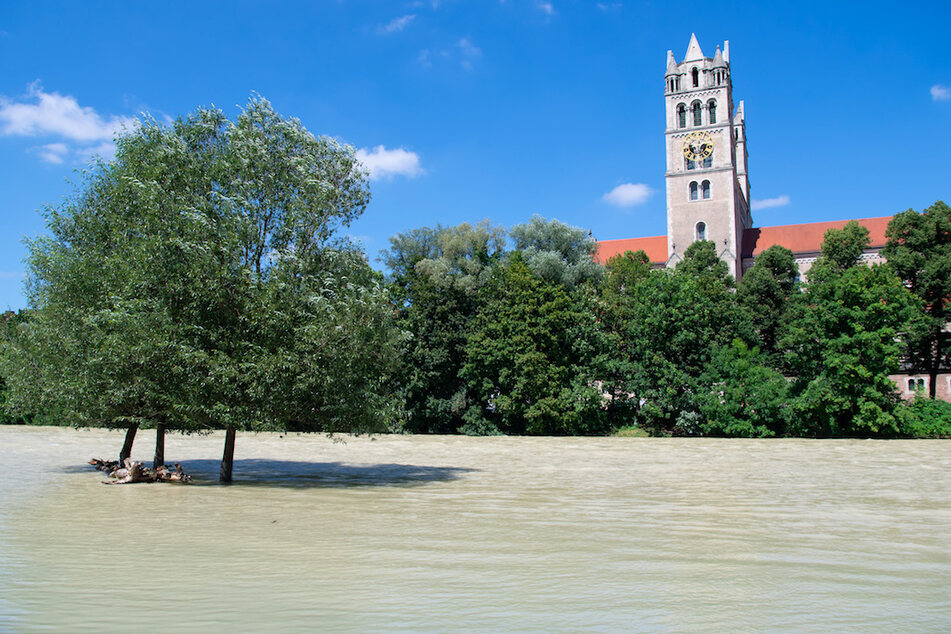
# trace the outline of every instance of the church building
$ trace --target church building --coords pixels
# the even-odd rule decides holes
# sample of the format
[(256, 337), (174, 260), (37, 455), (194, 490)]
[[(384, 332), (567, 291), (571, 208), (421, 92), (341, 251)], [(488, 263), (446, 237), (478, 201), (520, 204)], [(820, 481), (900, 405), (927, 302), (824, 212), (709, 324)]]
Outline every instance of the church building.
[[(696, 37), (692, 34), (684, 59), (678, 63), (672, 51), (668, 51), (665, 77), (666, 137), (666, 195), (667, 235), (598, 241), (597, 261), (604, 264), (613, 256), (629, 251), (644, 250), (656, 268), (676, 266), (691, 243), (703, 239), (713, 241), (719, 255), (737, 281), (753, 264), (758, 254), (776, 244), (792, 250), (800, 273), (804, 277), (819, 256), (825, 232), (832, 228), (841, 229), (849, 220), (777, 226), (755, 227), (751, 212), (750, 181), (744, 101), (734, 104), (729, 42), (717, 48), (712, 58), (704, 55)], [(854, 219), (869, 230), (870, 243), (862, 257), (868, 263), (885, 262), (880, 253), (886, 242), (885, 232), (892, 216)], [(907, 399), (913, 396), (916, 389), (928, 389), (926, 374), (899, 374), (891, 377)], [(938, 375), (937, 397), (951, 401), (951, 373)]]
[[(691, 36), (684, 59), (678, 63), (672, 51), (668, 51), (665, 77), (666, 137), (666, 193), (667, 235), (661, 236), (598, 241), (598, 258), (602, 264), (614, 256), (629, 250), (644, 250), (655, 266), (675, 267), (685, 250), (696, 240), (713, 241), (720, 256), (738, 282), (763, 250), (778, 244), (793, 251), (801, 274), (805, 275), (819, 254), (824, 234), (829, 228), (843, 228), (847, 220), (793, 225), (754, 227), (751, 211), (749, 164), (744, 101), (734, 103), (729, 43), (717, 47), (712, 58), (704, 55), (695, 35)], [(871, 242), (862, 258), (870, 262), (883, 261), (879, 254), (884, 244), (889, 217), (855, 219), (869, 230)]]

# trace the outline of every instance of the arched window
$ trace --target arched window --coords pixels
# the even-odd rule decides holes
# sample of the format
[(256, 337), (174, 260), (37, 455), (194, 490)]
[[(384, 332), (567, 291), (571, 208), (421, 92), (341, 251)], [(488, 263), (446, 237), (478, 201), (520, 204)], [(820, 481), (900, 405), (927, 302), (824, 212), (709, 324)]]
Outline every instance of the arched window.
[(693, 200), (698, 200), (698, 185), (696, 181), (690, 182), (689, 187), (689, 192), (690, 200), (695, 201)]
[(698, 222), (696, 225), (696, 238), (699, 242), (706, 239), (706, 226), (704, 222)]
[(716, 123), (716, 101), (711, 99), (708, 103), (708, 120), (710, 124)]
[(692, 70), (692, 83), (693, 87), (698, 87), (699, 85), (699, 72), (698, 70), (695, 66)]
[(686, 128), (686, 109), (685, 104), (682, 103), (677, 106), (678, 128)]
[(704, 180), (701, 184), (701, 195), (702, 199), (710, 199), (711, 195), (711, 188), (709, 180)]
[(693, 126), (698, 126), (702, 125), (702, 107), (699, 101), (695, 101), (692, 105), (693, 121)]

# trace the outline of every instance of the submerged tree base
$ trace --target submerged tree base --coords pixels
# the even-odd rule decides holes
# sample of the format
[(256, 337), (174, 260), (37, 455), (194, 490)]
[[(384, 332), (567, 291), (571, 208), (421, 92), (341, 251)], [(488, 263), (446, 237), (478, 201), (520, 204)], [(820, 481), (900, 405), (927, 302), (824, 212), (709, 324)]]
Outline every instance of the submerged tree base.
[(151, 469), (144, 467), (143, 463), (126, 458), (121, 467), (118, 461), (108, 461), (97, 458), (91, 458), (88, 464), (94, 466), (97, 470), (106, 472), (112, 480), (103, 481), (104, 484), (119, 484), (165, 482), (178, 482), (185, 483), (190, 482), (192, 478), (185, 473), (180, 463), (174, 463), (175, 471), (171, 471), (163, 465)]

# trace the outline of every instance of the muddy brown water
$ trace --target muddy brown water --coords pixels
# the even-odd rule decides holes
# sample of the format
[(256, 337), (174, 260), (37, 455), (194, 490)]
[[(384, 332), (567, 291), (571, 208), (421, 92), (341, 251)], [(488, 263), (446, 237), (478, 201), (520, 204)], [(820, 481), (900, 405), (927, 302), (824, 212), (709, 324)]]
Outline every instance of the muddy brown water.
[[(92, 456), (113, 457), (123, 442), (120, 432), (0, 426), (0, 631), (363, 631), (951, 631), (951, 441), (641, 439), (637, 438), (480, 438), (424, 436), (328, 437), (317, 435), (238, 434), (233, 485), (216, 484), (223, 434), (199, 437), (168, 436), (165, 455), (195, 476), (195, 484), (103, 486), (103, 475), (82, 464)], [(150, 461), (154, 438), (141, 431), (133, 456)]]

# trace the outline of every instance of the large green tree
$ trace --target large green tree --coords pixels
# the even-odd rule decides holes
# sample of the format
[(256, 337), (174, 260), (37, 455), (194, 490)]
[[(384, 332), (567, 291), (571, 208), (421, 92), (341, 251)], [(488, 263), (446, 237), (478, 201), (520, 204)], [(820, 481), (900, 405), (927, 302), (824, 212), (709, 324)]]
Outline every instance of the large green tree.
[(805, 291), (794, 305), (789, 328), (783, 340), (787, 361), (795, 377), (792, 387), (795, 416), (790, 428), (791, 434), (812, 436), (873, 435), (888, 436), (900, 433), (900, 421), (895, 417), (899, 399), (895, 384), (887, 377), (898, 370), (902, 346), (899, 335), (917, 328), (919, 303), (887, 265), (866, 266), (859, 259), (868, 242), (868, 231), (853, 221), (840, 230), (830, 229), (826, 234), (820, 258), (811, 269)]
[(928, 373), (930, 377), (929, 388), (931, 398), (936, 398), (937, 374), (951, 365), (951, 335), (946, 328), (951, 314), (951, 207), (939, 200), (920, 214), (912, 209), (897, 214), (891, 221), (886, 231), (887, 242), (882, 252), (891, 267), (914, 294), (921, 299), (926, 318), (925, 326), (918, 335), (907, 337), (906, 357), (914, 368)]
[(423, 433), (455, 433), (465, 425), (464, 415), (472, 403), (472, 397), (460, 372), (466, 360), (466, 344), (473, 320), (482, 303), (480, 290), (489, 279), (491, 270), (503, 258), (505, 242), (505, 230), (486, 222), (473, 225), (466, 223), (451, 227), (420, 228), (392, 237), (390, 248), (381, 254), (388, 269), (393, 295), (399, 299), (399, 323), (411, 336), (405, 341), (401, 377), (407, 412), (406, 430)]
[(56, 409), (76, 425), (144, 425), (184, 430), (227, 429), (221, 479), (230, 480), (235, 431), (296, 428), (300, 430), (382, 429), (388, 412), (388, 374), (394, 362), (398, 334), (392, 326), (385, 291), (360, 254), (336, 234), (359, 215), (369, 200), (366, 176), (351, 148), (312, 135), (297, 120), (280, 117), (264, 99), (254, 98), (233, 122), (217, 109), (202, 109), (167, 126), (148, 120), (119, 140), (115, 161), (96, 164), (75, 196), (46, 212), (49, 235), (29, 242), (29, 300), (36, 312), (2, 362), (15, 407)]
[(755, 334), (757, 344), (771, 365), (777, 366), (781, 365), (781, 350), (779, 345), (792, 303), (799, 293), (798, 270), (792, 251), (779, 245), (774, 245), (765, 250), (756, 257), (754, 264), (744, 275), (737, 289), (736, 298), (738, 303), (748, 316)]
[(478, 433), (502, 432), (512, 434), (560, 435), (567, 434), (602, 434), (608, 431), (602, 392), (597, 383), (600, 373), (593, 361), (599, 357), (599, 338), (593, 311), (585, 309), (585, 298), (573, 298), (560, 282), (546, 281), (534, 275), (520, 253), (516, 252), (503, 266), (496, 267), (490, 282), (483, 291), (486, 298), (469, 335), (466, 349), (467, 360), (461, 374), (476, 397), (476, 404), (466, 412), (467, 431)]
[(561, 283), (568, 287), (575, 287), (586, 282), (598, 282), (602, 277), (604, 268), (593, 260), (598, 246), (591, 234), (578, 227), (573, 227), (556, 220), (548, 220), (538, 215), (533, 215), (529, 222), (514, 226), (510, 231), (515, 251), (520, 252), (529, 269), (538, 277), (549, 282)]
[(609, 413), (615, 423), (624, 424), (635, 422), (655, 434), (691, 435), (703, 432), (700, 398), (708, 390), (700, 378), (715, 352), (738, 337), (747, 341), (750, 335), (746, 320), (734, 301), (731, 278), (713, 250), (712, 243), (700, 241), (685, 251), (685, 260), (674, 270), (647, 270), (637, 255), (618, 257), (609, 262), (601, 322), (610, 343), (602, 384), (611, 398)]

